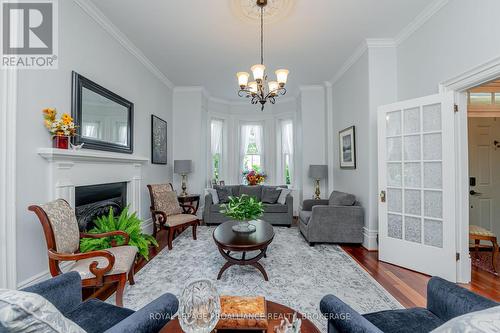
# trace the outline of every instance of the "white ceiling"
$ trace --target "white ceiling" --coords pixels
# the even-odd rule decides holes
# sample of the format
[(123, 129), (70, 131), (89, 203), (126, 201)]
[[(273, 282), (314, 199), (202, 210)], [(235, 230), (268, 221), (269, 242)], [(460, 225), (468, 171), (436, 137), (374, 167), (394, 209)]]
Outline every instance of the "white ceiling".
[[(213, 97), (238, 100), (235, 72), (240, 71), (249, 71), (250, 66), (259, 62), (259, 23), (238, 16), (231, 6), (232, 0), (152, 0), (148, 1), (126, 0), (91, 0), (176, 86), (203, 85)], [(360, 43), (367, 38), (393, 38), (434, 0), (293, 0), (295, 4), (289, 14), (265, 26), (265, 47), (264, 62), (267, 68), (273, 71), (279, 67), (290, 69), (289, 84), (289, 93), (295, 95), (299, 85), (317, 84), (331, 79)]]

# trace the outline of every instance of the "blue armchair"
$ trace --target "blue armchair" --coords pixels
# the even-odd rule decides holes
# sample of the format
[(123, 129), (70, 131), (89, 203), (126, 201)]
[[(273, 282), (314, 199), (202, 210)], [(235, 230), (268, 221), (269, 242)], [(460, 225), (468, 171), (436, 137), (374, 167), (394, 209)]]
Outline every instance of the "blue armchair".
[(178, 306), (178, 300), (174, 295), (167, 293), (159, 297), (138, 311), (135, 311), (106, 303), (96, 299), (92, 299), (82, 302), (82, 288), (80, 275), (76, 272), (69, 272), (24, 289), (23, 291), (39, 294), (52, 303), (63, 315), (77, 324), (88, 333), (122, 333), (135, 332), (144, 333), (157, 332), (168, 323), (171, 317), (177, 312)]
[(320, 304), (321, 311), (328, 318), (328, 333), (378, 333), (387, 332), (410, 333), (429, 332), (453, 318), (472, 312), (481, 310), (500, 305), (495, 302), (467, 290), (455, 284), (434, 276), (427, 285), (427, 308), (417, 308), (383, 311), (361, 315), (339, 299), (332, 295), (328, 295), (323, 298)]

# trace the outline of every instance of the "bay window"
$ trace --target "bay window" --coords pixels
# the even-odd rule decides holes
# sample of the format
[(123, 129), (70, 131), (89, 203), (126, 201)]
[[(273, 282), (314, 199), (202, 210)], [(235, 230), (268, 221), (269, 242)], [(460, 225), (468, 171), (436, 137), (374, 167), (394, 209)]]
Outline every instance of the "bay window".
[(257, 172), (263, 172), (264, 167), (263, 140), (263, 126), (259, 124), (247, 124), (241, 126), (241, 169), (242, 173), (248, 171), (253, 170)]
[(211, 175), (212, 179), (218, 182), (221, 178), (222, 169), (223, 147), (223, 131), (224, 121), (215, 119), (210, 122), (210, 131), (211, 135), (210, 142), (210, 155)]
[(294, 169), (294, 150), (293, 139), (294, 141), (293, 132), (293, 122), (290, 120), (283, 120), (281, 123), (281, 159), (280, 168), (281, 180), (287, 185), (291, 185), (293, 181)]

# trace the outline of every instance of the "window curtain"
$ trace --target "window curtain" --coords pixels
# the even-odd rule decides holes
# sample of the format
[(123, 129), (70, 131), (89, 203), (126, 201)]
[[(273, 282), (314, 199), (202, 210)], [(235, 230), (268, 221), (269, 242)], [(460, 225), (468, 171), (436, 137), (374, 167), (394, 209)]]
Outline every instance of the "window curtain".
[(211, 123), (211, 155), (220, 154), (222, 155), (222, 144), (223, 126), (223, 122), (219, 120), (213, 120)]
[[(244, 125), (242, 126), (241, 127), (241, 141), (240, 139), (241, 144), (240, 151), (241, 159), (243, 162), (243, 158), (247, 153), (248, 146), (250, 143), (250, 138), (252, 129), (252, 125)], [(240, 164), (243, 165), (243, 163)]]
[(263, 129), (261, 125), (254, 125), (253, 127), (252, 125), (255, 135), (255, 142), (257, 151), (259, 155), (263, 156)]
[[(287, 153), (289, 156), (289, 165), (290, 177), (293, 184), (294, 178), (294, 159), (293, 130), (293, 125), (292, 121), (284, 121), (282, 124), (282, 129), (281, 133), (282, 137), (282, 147), (283, 169), (284, 169), (284, 157)], [(283, 175), (283, 180), (285, 180), (285, 175)]]
[(213, 156), (217, 154), (221, 155), (220, 156), (219, 167), (219, 176), (222, 177), (222, 163), (223, 141), (223, 127), (224, 123), (220, 120), (211, 120), (211, 135), (210, 139), (211, 149), (210, 147), (211, 154), (209, 163), (211, 171), (210, 177), (213, 177), (215, 171), (214, 168)]

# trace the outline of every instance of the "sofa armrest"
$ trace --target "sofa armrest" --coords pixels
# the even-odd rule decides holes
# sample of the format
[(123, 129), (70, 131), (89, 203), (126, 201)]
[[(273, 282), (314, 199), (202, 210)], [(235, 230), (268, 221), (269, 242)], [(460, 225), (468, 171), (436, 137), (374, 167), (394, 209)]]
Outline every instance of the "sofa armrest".
[(328, 205), (329, 201), (330, 200), (320, 199), (306, 199), (308, 200), (304, 200), (302, 206), (302, 210), (307, 211), (312, 211), (312, 208), (317, 205), (321, 205), (324, 206)]
[(53, 304), (60, 312), (64, 314), (69, 312), (76, 308), (82, 301), (82, 286), (80, 274), (76, 272), (70, 272), (52, 278), (23, 289), (23, 291), (35, 293), (43, 297)]
[(320, 309), (328, 321), (328, 333), (346, 333), (350, 332), (363, 333), (382, 333), (382, 331), (340, 299), (332, 295), (327, 295), (320, 301)]
[(205, 196), (205, 200), (204, 204), (205, 206), (209, 206), (213, 205), (213, 199), (211, 194), (209, 193), (208, 192)]
[(109, 329), (104, 332), (109, 333), (141, 333), (158, 332), (167, 324), (177, 311), (179, 303), (176, 297), (170, 293), (166, 293), (150, 303)]
[(427, 308), (442, 320), (447, 321), (451, 319), (464, 314), (489, 308), (500, 305), (493, 301), (472, 292), (455, 284), (438, 277), (432, 277), (428, 283), (427, 288)]

